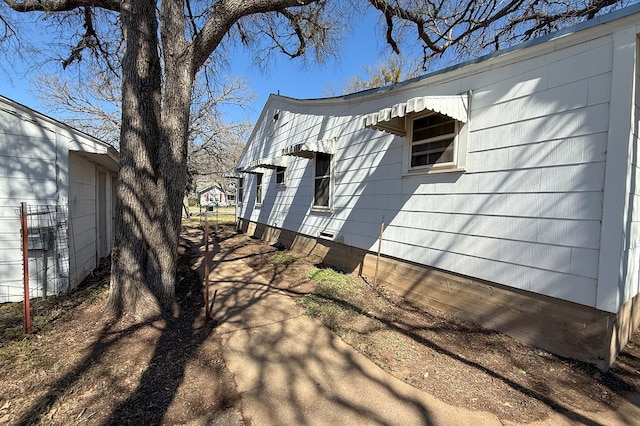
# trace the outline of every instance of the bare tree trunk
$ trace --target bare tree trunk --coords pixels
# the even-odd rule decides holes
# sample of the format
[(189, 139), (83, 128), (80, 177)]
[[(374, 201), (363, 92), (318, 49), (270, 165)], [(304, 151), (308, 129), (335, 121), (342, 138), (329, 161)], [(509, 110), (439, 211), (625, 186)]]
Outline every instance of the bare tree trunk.
[(168, 214), (164, 208), (169, 205), (170, 197), (163, 171), (163, 135), (160, 123), (161, 99), (161, 71), (158, 49), (156, 6), (153, 0), (124, 0), (121, 5), (121, 19), (126, 49), (123, 60), (121, 162), (117, 194), (114, 245), (112, 253), (111, 284), (108, 307), (111, 313), (118, 316), (128, 311), (142, 319), (160, 315), (173, 309), (177, 238), (172, 229), (164, 229), (165, 219)]
[(181, 210), (186, 189), (187, 167), (187, 148), (191, 94), (194, 77), (191, 65), (191, 52), (184, 35), (184, 5), (182, 1), (163, 1), (160, 10), (162, 26), (161, 35), (164, 56), (165, 83), (162, 104), (161, 124), (162, 138), (160, 161), (162, 177), (159, 181), (159, 185), (165, 198), (161, 215), (165, 230), (163, 252), (161, 260), (163, 282), (174, 282), (176, 273), (178, 244), (182, 217)]

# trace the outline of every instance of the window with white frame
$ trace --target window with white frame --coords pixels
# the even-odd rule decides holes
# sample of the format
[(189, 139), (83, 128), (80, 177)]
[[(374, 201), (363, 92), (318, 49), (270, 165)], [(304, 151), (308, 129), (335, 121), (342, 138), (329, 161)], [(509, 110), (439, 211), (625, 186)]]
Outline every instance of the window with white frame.
[(243, 192), (244, 182), (244, 178), (238, 178), (237, 183), (237, 203), (242, 203), (243, 201)]
[(406, 153), (407, 163), (406, 171), (412, 171), (453, 168), (457, 167), (458, 153), (458, 147), (459, 123), (453, 118), (434, 112), (430, 112), (425, 115), (421, 115), (411, 119), (411, 124)]
[(286, 168), (284, 167), (277, 166), (275, 170), (276, 180), (276, 186), (285, 186), (285, 176)]
[(263, 174), (261, 173), (257, 173), (256, 176), (256, 204), (262, 204), (263, 202)]
[(331, 191), (331, 155), (324, 153), (316, 153), (315, 158), (314, 194), (314, 199), (313, 208), (330, 209)]

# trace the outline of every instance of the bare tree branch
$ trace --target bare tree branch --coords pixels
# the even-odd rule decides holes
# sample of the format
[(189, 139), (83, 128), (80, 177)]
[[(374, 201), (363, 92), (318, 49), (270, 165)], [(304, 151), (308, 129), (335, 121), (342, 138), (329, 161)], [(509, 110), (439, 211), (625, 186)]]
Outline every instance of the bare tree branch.
[(432, 1), (420, 2), (409, 0), (368, 0), (371, 5), (382, 13), (385, 23), (387, 44), (397, 53), (399, 41), (403, 36), (396, 29), (396, 24), (401, 24), (404, 29), (411, 25), (424, 47), (424, 59), (442, 55), (452, 47), (459, 52), (474, 52), (492, 47), (494, 49), (545, 34), (557, 29), (561, 26), (592, 18), (604, 10), (624, 6), (626, 0), (588, 0), (584, 3), (580, 0), (513, 0), (502, 2), (495, 0), (477, 0), (441, 1), (437, 3)]
[(208, 19), (202, 29), (193, 41), (193, 68), (194, 72), (202, 66), (207, 59), (220, 43), (222, 39), (237, 22), (243, 17), (280, 10), (289, 7), (299, 7), (311, 4), (320, 0), (256, 0), (252, 1), (234, 0), (221, 0), (214, 3), (210, 10)]
[(27, 1), (3, 0), (10, 8), (18, 12), (64, 12), (74, 10), (83, 7), (97, 7), (113, 11), (120, 11), (120, 1), (114, 0), (51, 0), (43, 1), (37, 0)]

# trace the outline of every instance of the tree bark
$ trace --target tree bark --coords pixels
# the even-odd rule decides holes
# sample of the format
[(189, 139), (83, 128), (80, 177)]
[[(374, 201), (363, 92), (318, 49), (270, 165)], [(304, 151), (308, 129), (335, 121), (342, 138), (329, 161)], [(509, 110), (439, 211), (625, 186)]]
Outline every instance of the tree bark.
[[(163, 228), (165, 215), (164, 208), (168, 203), (168, 195), (162, 172), (162, 145), (164, 138), (160, 125), (161, 97), (161, 71), (158, 49), (156, 6), (153, 0), (123, 0), (121, 4), (121, 18), (125, 49), (123, 61), (122, 90), (122, 122), (120, 148), (121, 160), (117, 194), (115, 231), (112, 258), (110, 292), (108, 304), (109, 311), (117, 317), (129, 311), (142, 319), (158, 316), (172, 310), (174, 301), (174, 279), (176, 253), (170, 251), (177, 245), (177, 235), (172, 239), (169, 232)], [(166, 244), (174, 239), (176, 244)]]
[(192, 55), (184, 34), (185, 27), (184, 4), (181, 0), (164, 0), (160, 9), (162, 27), (160, 32), (163, 49), (165, 79), (161, 118), (162, 141), (160, 152), (160, 166), (162, 177), (159, 181), (165, 201), (161, 212), (162, 222), (165, 226), (164, 247), (165, 256), (161, 257), (162, 271), (162, 281), (166, 283), (171, 282), (173, 289), (176, 273), (179, 237), (181, 226), (183, 199), (186, 191), (188, 134), (191, 97), (195, 74), (192, 65)]

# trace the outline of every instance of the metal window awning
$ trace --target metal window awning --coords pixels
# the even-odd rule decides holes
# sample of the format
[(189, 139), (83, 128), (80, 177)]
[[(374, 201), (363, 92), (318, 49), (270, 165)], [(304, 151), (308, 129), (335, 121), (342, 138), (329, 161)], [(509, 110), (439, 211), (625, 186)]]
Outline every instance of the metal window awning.
[(294, 156), (308, 158), (313, 158), (314, 154), (317, 153), (335, 154), (336, 147), (336, 143), (335, 139), (329, 139), (327, 140), (309, 141), (288, 146), (282, 150), (282, 154), (288, 156)]
[(244, 173), (248, 173), (249, 172), (247, 168), (243, 166), (239, 166), (241, 167), (236, 167), (234, 170), (234, 172), (240, 174)]
[(287, 167), (287, 158), (282, 156), (278, 157), (264, 157), (250, 163), (248, 168), (250, 169), (263, 168), (274, 169), (278, 167)]
[(260, 174), (265, 173), (269, 170), (267, 168), (261, 167), (242, 166), (240, 167), (235, 168), (235, 172), (239, 174), (245, 173), (252, 174)]
[(418, 113), (426, 110), (433, 111), (452, 118), (461, 122), (466, 123), (468, 119), (468, 94), (463, 94), (459, 95), (439, 96), (427, 96), (412, 98), (404, 102), (396, 104), (389, 108), (385, 108), (377, 112), (369, 114), (365, 116), (365, 127), (383, 131), (402, 136), (406, 135), (405, 120), (405, 115), (412, 113)]

